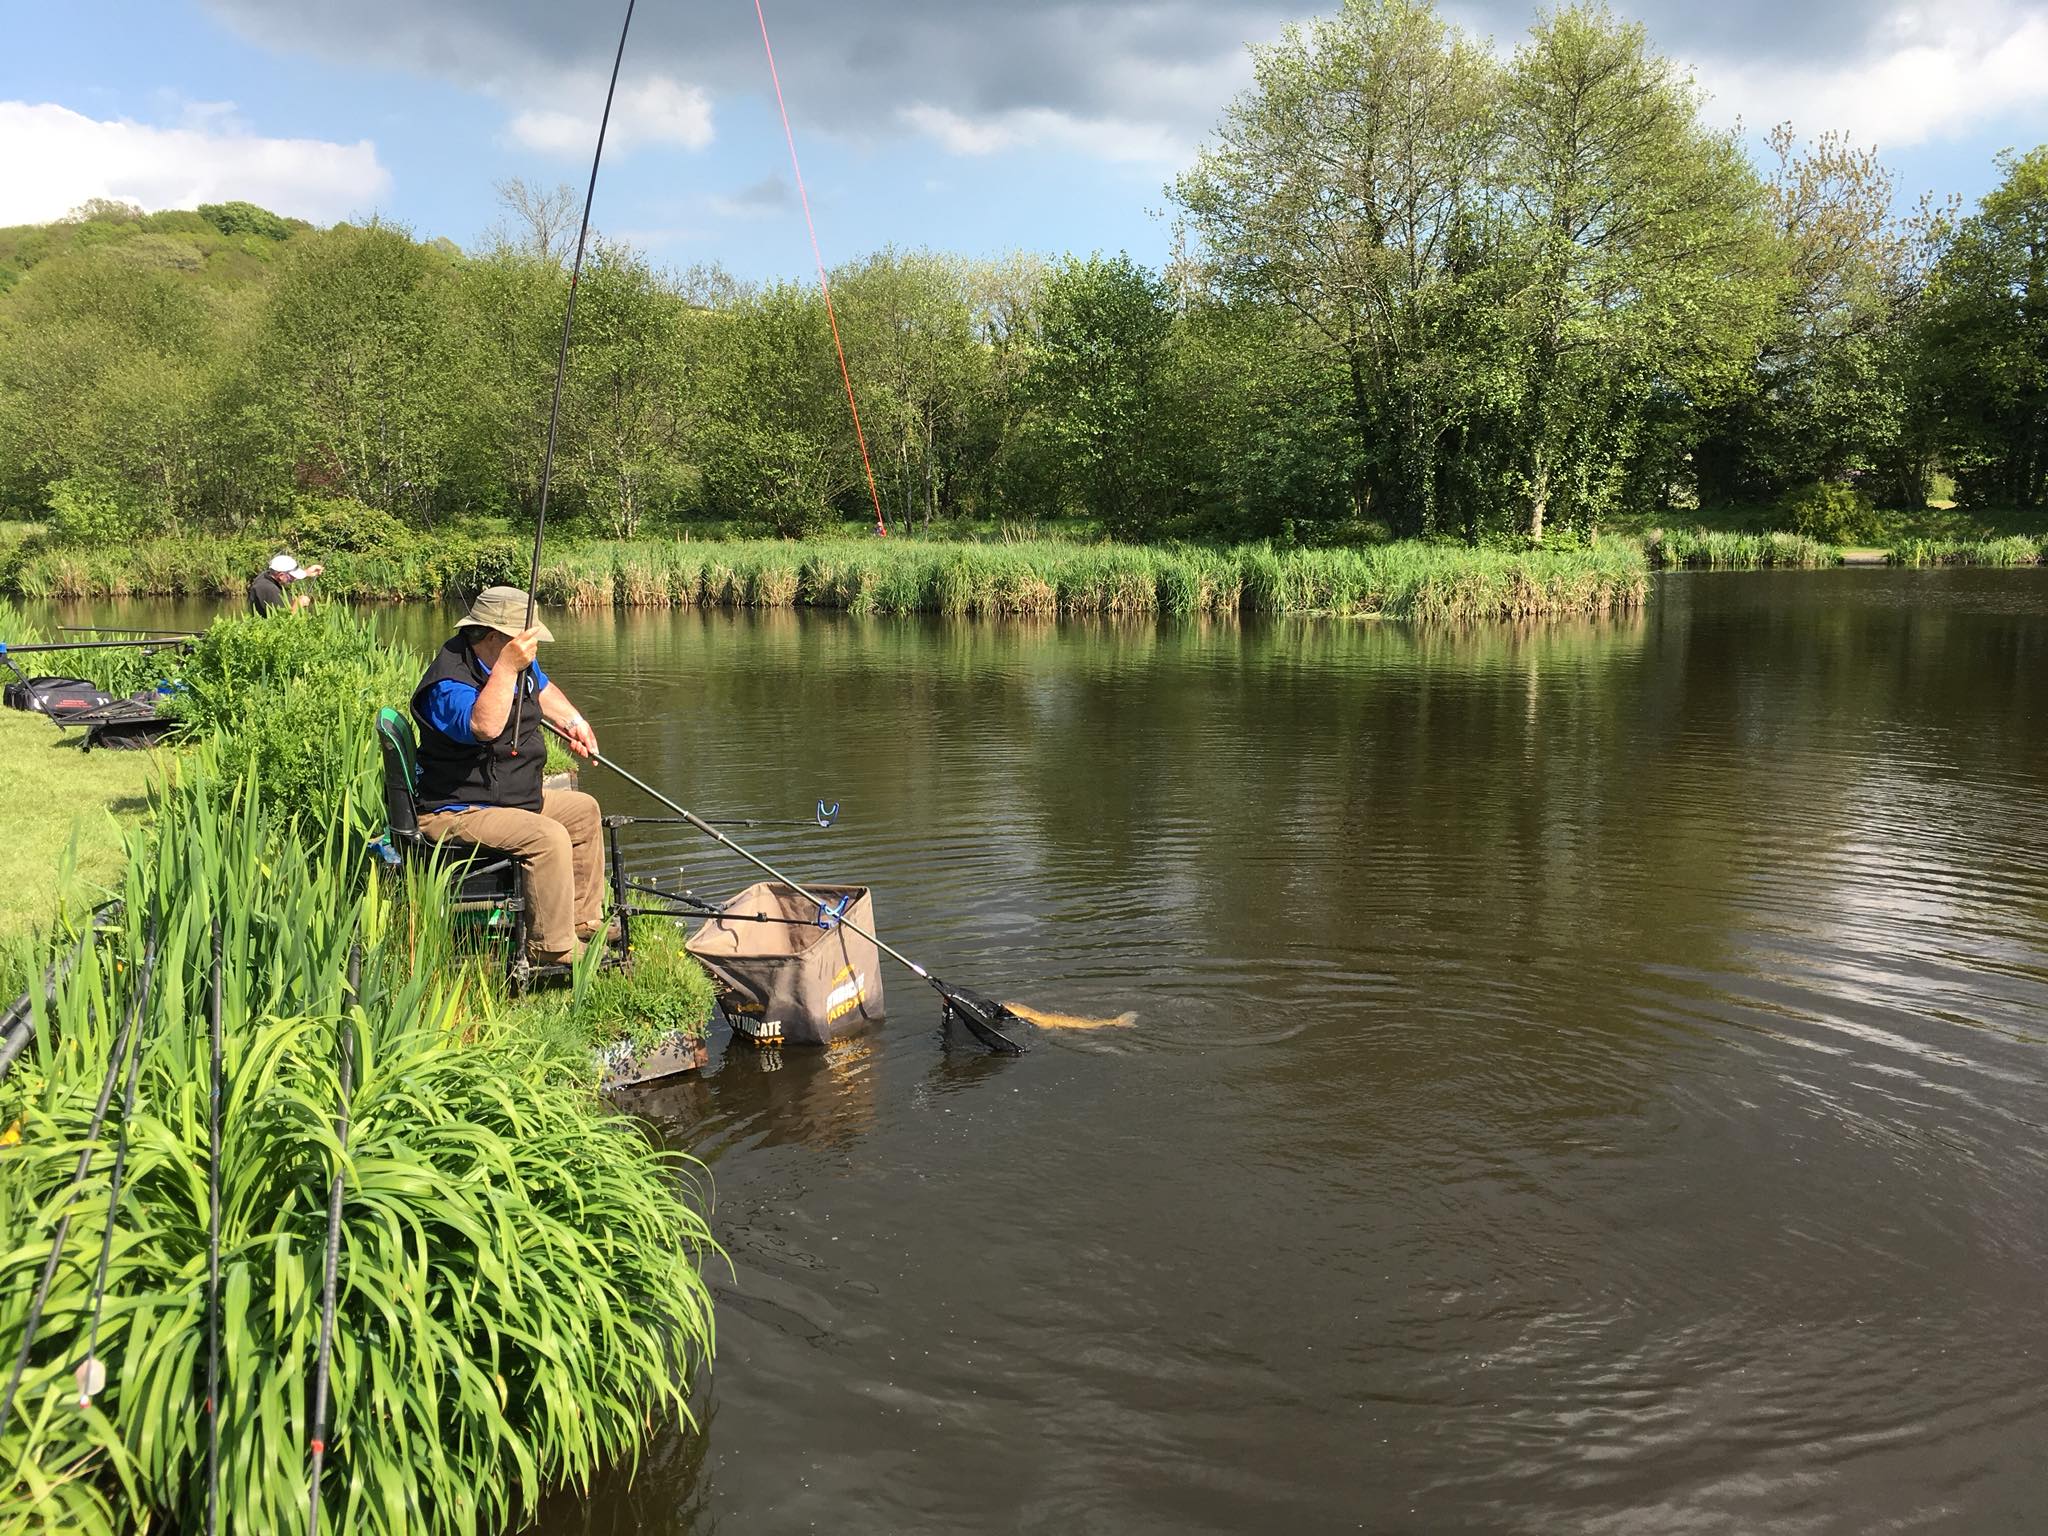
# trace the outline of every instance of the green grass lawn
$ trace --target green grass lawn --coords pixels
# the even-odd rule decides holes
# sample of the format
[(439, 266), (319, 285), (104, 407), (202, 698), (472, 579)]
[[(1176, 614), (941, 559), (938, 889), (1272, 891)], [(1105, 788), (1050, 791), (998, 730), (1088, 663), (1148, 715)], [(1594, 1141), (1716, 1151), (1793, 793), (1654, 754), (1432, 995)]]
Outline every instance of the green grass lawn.
[(130, 751), (81, 752), (78, 732), (60, 734), (45, 717), (0, 709), (0, 806), (4, 806), (5, 837), (0, 837), (0, 944), (47, 924), (62, 899), (99, 900), (122, 871), (122, 835), (141, 820), (147, 808), (147, 793), (156, 754)]

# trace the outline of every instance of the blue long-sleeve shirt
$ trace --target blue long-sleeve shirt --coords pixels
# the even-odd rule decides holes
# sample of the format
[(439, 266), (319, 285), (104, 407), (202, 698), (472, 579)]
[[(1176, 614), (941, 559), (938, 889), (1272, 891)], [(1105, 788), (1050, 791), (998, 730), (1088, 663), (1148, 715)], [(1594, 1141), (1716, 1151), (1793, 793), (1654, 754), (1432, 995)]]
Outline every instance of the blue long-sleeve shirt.
[[(428, 692), (424, 702), (424, 712), (428, 724), (443, 736), (463, 745), (477, 745), (471, 726), (471, 715), (479, 695), (479, 689), (458, 680), (448, 679), (437, 683)], [(549, 679), (536, 662), (529, 666), (536, 696), (549, 686)], [(479, 661), (478, 665), (488, 677), (491, 669)]]

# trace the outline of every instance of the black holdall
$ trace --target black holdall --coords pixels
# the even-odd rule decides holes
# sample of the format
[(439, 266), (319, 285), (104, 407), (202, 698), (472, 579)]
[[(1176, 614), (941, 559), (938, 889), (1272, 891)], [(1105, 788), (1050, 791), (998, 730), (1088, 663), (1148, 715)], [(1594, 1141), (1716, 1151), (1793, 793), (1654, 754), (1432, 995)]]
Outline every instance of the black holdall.
[(0, 700), (9, 708), (45, 713), (59, 719), (104, 707), (114, 701), (114, 697), (86, 680), (66, 677), (43, 676), (7, 683)]

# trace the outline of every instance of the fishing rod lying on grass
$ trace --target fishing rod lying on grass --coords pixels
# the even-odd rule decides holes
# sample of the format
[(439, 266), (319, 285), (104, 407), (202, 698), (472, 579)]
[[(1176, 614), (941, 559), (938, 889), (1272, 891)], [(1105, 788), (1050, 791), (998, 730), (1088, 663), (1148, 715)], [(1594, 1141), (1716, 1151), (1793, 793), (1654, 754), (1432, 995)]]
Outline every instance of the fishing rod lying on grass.
[(161, 650), (182, 651), (190, 647), (194, 637), (178, 636), (138, 639), (19, 643), (0, 642), (0, 664), (13, 674), (30, 697), (40, 701), (43, 695), (33, 680), (15, 664), (13, 657), (19, 655), (121, 649), (140, 649), (145, 659)]
[[(1017, 1015), (1004, 1005), (975, 992), (949, 984), (874, 935), (841, 915), (834, 920), (894, 959), (934, 988), (944, 1001), (948, 1015), (957, 1019), (994, 1053), (1023, 1055), (1025, 1047), (997, 1027), (1002, 1022), (1020, 1022)], [(681, 822), (697, 829), (763, 871), (803, 899), (817, 904), (821, 913), (833, 913), (836, 904), (827, 902), (732, 840), (721, 831), (601, 753), (591, 753), (588, 759), (604, 766), (678, 815)], [(550, 722), (546, 728), (562, 735)]]

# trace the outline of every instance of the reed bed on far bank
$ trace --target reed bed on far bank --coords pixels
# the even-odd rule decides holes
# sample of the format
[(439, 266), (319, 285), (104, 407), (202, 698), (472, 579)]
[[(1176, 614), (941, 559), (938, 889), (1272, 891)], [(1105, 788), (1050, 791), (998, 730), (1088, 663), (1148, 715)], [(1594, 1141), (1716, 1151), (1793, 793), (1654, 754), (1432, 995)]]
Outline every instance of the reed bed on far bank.
[[(1635, 607), (1646, 597), (1648, 564), (1641, 548), (1621, 542), (1522, 552), (1414, 542), (1329, 550), (1116, 545), (1047, 539), (1013, 543), (849, 538), (812, 541), (651, 540), (551, 546), (542, 564), (538, 596), (545, 603), (572, 609), (691, 607), (828, 609), (863, 615), (1166, 617), (1304, 614), (1389, 617), (1428, 622), (1579, 616)], [(7, 588), (27, 597), (234, 596), (266, 559), (268, 543), (177, 539), (92, 551), (48, 550), (29, 556), (3, 575)], [(455, 599), (495, 581), (523, 582), (525, 553), (510, 539), (497, 537), (358, 553), (302, 551), (327, 565), (315, 592), (350, 600)]]
[(2015, 567), (2041, 564), (2048, 560), (2048, 541), (2038, 541), (2022, 534), (1995, 539), (1973, 540), (1916, 538), (1903, 541), (1893, 546), (1888, 553), (1888, 564), (1915, 567), (1961, 565), (1997, 567)]
[(1643, 538), (1643, 551), (1652, 568), (1758, 569), (1763, 568), (1823, 568), (1842, 564), (1842, 552), (1837, 547), (1800, 534), (1785, 532), (1752, 533), (1718, 530), (1673, 528), (1653, 530)]
[(543, 562), (539, 597), (572, 608), (691, 606), (738, 608), (803, 607), (882, 615), (1151, 617), (1320, 613), (1441, 621), (1596, 613), (1638, 605), (1647, 593), (1647, 567), (1639, 551), (1619, 545), (1521, 553), (1411, 543), (1338, 550), (1275, 550), (1264, 545), (1225, 549), (1078, 544), (1060, 541), (990, 544), (846, 539), (803, 543), (656, 542), (589, 546)]
[[(270, 535), (214, 537), (176, 535), (152, 540), (92, 547), (26, 547), (14, 552), (0, 551), (0, 593), (26, 599), (82, 599), (140, 597), (238, 598), (284, 541)], [(326, 552), (308, 548), (303, 558), (324, 563), (326, 571), (312, 590), (357, 601), (432, 599), (497, 583), (525, 580), (527, 549), (512, 537), (415, 538), (375, 550)]]
[[(1800, 534), (1784, 532), (1740, 532), (1698, 529), (1655, 529), (1643, 537), (1643, 551), (1650, 568), (1758, 569), (1763, 568), (1823, 568), (1844, 564), (1844, 549)], [(1884, 549), (1885, 563), (1904, 567), (1959, 566), (2014, 567), (2048, 563), (2048, 541), (2023, 534), (1981, 539), (1912, 537), (1897, 540)]]

